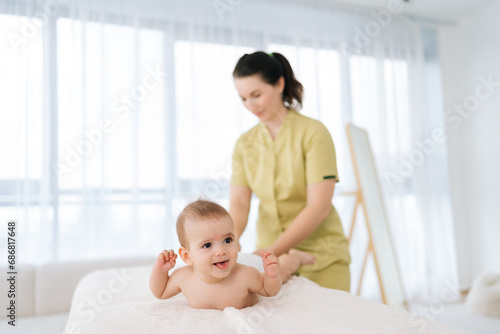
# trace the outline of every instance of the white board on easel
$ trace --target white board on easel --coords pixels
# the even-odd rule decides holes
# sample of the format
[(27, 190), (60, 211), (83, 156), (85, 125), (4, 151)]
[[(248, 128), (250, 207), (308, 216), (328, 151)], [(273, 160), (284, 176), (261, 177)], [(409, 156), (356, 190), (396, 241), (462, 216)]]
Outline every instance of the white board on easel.
[(362, 206), (369, 238), (369, 243), (365, 257), (358, 288), (358, 295), (360, 292), (365, 268), (369, 252), (372, 253), (379, 282), (383, 302), (388, 305), (396, 306), (407, 309), (407, 303), (400, 274), (389, 227), (380, 185), (373, 156), (367, 132), (363, 129), (352, 125), (347, 125), (346, 130), (354, 166), (358, 188), (356, 192), (356, 201), (349, 239), (351, 241), (358, 206)]

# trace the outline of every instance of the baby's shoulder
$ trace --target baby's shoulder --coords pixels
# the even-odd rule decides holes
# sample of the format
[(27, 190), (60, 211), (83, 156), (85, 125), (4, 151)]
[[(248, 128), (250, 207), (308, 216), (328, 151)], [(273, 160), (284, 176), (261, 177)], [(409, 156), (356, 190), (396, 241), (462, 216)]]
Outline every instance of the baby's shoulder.
[(262, 284), (262, 280), (263, 278), (261, 273), (254, 267), (241, 264), (236, 265), (237, 270), (233, 278), (233, 282), (241, 288), (254, 292), (259, 290)]
[(235, 274), (243, 276), (260, 276), (260, 272), (254, 267), (238, 263), (237, 263), (234, 268), (236, 270)]
[(183, 266), (185, 267), (181, 267), (174, 270), (170, 276), (170, 279), (174, 279), (182, 281), (184, 281), (193, 275), (193, 272), (191, 267), (189, 266)]

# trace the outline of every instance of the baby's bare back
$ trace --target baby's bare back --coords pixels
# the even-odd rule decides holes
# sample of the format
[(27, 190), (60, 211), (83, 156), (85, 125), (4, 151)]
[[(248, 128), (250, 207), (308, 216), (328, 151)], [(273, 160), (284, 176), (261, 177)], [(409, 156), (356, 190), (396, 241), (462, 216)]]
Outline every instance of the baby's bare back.
[(214, 309), (218, 309), (222, 310), (227, 307), (234, 307), (239, 309), (251, 306), (258, 302), (258, 297), (256, 293), (249, 290), (258, 284), (257, 280), (261, 279), (260, 273), (254, 268), (239, 264), (236, 264), (229, 275), (220, 282), (213, 284), (207, 283), (195, 276), (192, 267), (185, 267), (177, 269), (183, 271), (183, 278), (181, 286), (181, 291), (187, 299), (190, 306), (194, 308)]

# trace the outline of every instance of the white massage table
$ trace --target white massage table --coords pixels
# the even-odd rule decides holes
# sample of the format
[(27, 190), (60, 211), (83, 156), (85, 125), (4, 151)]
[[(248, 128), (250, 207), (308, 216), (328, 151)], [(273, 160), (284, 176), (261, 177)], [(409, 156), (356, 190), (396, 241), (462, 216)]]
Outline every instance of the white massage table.
[[(193, 309), (188, 306), (187, 301), (182, 294), (167, 300), (156, 299), (149, 290), (149, 277), (152, 266), (147, 266), (109, 269), (92, 272), (83, 278), (75, 291), (65, 333), (183, 333), (361, 333), (465, 333), (465, 332), (443, 324), (427, 320), (405, 311), (361, 298), (342, 291), (323, 288), (303, 277), (294, 277), (284, 285), (281, 291), (277, 296), (269, 298), (262, 297), (256, 305), (243, 309), (227, 308), (222, 311)], [(262, 264), (260, 258), (251, 254), (240, 254), (238, 262), (254, 266), (262, 271)]]

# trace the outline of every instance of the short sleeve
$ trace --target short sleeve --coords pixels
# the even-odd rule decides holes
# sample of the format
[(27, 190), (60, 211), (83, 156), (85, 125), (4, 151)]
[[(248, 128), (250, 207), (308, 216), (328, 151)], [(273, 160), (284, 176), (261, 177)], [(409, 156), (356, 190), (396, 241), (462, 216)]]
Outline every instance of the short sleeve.
[(245, 173), (244, 168), (244, 164), (241, 145), (241, 138), (236, 143), (233, 151), (232, 162), (232, 166), (231, 185), (248, 186), (248, 182)]
[(305, 162), (306, 184), (313, 184), (324, 180), (333, 179), (337, 182), (339, 181), (336, 162), (336, 156), (334, 144), (331, 136), (327, 128), (319, 122), (306, 136), (304, 144), (305, 154)]

